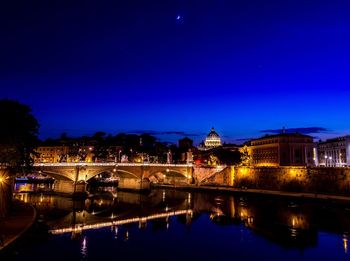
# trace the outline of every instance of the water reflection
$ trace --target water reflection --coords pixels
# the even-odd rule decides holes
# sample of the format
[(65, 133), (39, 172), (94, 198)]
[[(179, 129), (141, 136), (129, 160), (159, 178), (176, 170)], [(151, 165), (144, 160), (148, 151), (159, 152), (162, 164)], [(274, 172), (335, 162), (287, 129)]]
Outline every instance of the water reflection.
[(87, 260), (88, 254), (87, 242), (87, 238), (85, 235), (82, 240), (81, 249), (81, 260)]
[(347, 255), (348, 251), (348, 238), (347, 234), (343, 234), (343, 245), (344, 251)]
[(15, 183), (14, 190), (16, 192), (51, 192), (53, 189), (53, 183)]
[[(165, 190), (154, 190), (148, 194), (141, 194), (117, 191), (113, 188), (103, 188), (102, 190), (96, 191), (86, 199), (75, 201), (68, 198), (42, 194), (17, 193), (16, 198), (32, 203), (37, 209), (53, 235), (64, 235), (68, 233), (72, 239), (79, 239), (81, 243), (81, 258), (85, 259), (88, 255), (88, 241), (87, 232), (107, 228), (111, 230), (115, 240), (129, 241), (135, 231), (129, 229), (131, 225), (136, 225), (139, 230), (164, 231), (171, 230), (172, 223), (176, 222), (189, 228), (203, 217), (209, 217), (210, 223), (219, 227), (239, 227), (241, 232), (241, 241), (249, 240), (253, 238), (260, 237), (282, 247), (302, 249), (317, 247), (320, 231), (338, 235), (340, 248), (343, 253), (348, 254), (348, 235), (350, 227), (350, 212), (347, 205), (335, 205), (320, 201), (293, 201), (280, 198), (266, 197), (230, 195), (218, 195), (214, 193), (191, 193), (183, 191)], [(206, 231), (204, 224), (202, 229)]]

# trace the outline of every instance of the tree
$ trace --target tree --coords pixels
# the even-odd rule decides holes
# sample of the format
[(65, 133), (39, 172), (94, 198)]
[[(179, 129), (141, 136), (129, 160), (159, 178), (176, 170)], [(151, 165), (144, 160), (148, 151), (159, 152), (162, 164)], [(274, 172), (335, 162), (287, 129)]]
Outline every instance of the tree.
[(0, 117), (1, 121), (0, 134), (0, 203), (0, 217), (6, 215), (12, 198), (13, 177), (15, 173), (29, 171), (33, 163), (34, 149), (38, 141), (38, 134), (39, 124), (35, 117), (32, 115), (30, 107), (15, 101), (4, 99), (0, 101)]
[(92, 137), (92, 139), (94, 139), (98, 141), (99, 142), (100, 142), (105, 139), (106, 133), (101, 131), (99, 131), (95, 133)]

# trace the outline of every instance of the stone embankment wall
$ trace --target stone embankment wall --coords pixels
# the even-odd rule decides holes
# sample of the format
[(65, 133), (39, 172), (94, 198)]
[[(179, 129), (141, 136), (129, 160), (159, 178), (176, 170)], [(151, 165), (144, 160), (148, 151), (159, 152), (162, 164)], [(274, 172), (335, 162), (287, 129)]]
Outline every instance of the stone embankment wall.
[(303, 192), (325, 193), (350, 194), (350, 168), (321, 168), (299, 167), (234, 167), (232, 166), (227, 168), (218, 175), (211, 177), (207, 182), (239, 188), (248, 188), (274, 190)]

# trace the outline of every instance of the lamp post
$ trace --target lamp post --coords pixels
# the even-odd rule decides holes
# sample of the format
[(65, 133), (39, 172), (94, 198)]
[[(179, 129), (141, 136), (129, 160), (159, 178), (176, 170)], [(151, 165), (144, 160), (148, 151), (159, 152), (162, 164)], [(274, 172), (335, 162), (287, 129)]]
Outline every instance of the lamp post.
[(326, 154), (325, 156), (325, 167), (327, 167), (327, 160), (328, 156)]
[(329, 158), (330, 162), (329, 166), (330, 165), (331, 168), (333, 164), (332, 163), (332, 157), (330, 156)]

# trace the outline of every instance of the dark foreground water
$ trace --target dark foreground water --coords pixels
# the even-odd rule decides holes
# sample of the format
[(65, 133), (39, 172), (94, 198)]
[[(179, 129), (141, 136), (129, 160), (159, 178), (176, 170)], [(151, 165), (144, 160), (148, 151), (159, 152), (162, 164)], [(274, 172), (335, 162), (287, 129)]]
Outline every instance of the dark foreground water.
[(32, 203), (38, 209), (39, 221), (31, 231), (5, 256), (0, 258), (0, 260), (169, 260), (242, 260), (267, 260), (302, 260), (321, 259), (346, 260), (350, 259), (348, 247), (348, 235), (350, 231), (350, 206), (333, 202), (292, 200), (286, 198), (208, 193), (193, 193), (169, 190), (154, 190), (149, 194), (139, 194), (115, 191), (114, 189), (104, 189), (110, 191), (98, 191), (85, 200), (74, 201), (68, 198), (38, 194), (19, 193), (15, 196), (24, 201)]

